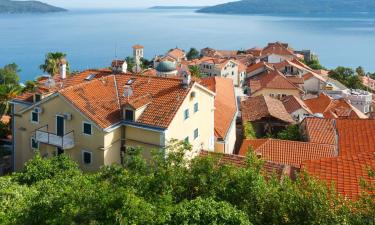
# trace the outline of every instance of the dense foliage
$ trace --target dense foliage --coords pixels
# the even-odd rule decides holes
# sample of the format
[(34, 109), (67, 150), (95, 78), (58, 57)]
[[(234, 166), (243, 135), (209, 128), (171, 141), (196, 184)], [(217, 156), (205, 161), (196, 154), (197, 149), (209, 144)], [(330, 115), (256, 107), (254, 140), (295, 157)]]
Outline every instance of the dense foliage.
[[(61, 52), (50, 52), (46, 54), (44, 63), (41, 66), (40, 64), (40, 69), (44, 72), (48, 73), (49, 75), (54, 76), (59, 73), (60, 64), (60, 60), (64, 59), (66, 58), (66, 54)], [(69, 74), (69, 64), (67, 64), (67, 74)]]
[(141, 157), (141, 148), (127, 153), (124, 167), (119, 166), (103, 167), (98, 173), (82, 173), (74, 162), (64, 155), (49, 159), (43, 159), (38, 155), (26, 165), (24, 171), (7, 177), (0, 178), (0, 224), (146, 224), (254, 224), (258, 225), (289, 224), (335, 224), (366, 224), (373, 219), (375, 212), (367, 198), (355, 203), (338, 197), (324, 186), (306, 176), (293, 182), (286, 178), (281, 181), (275, 177), (265, 179), (261, 174), (262, 162), (252, 155), (248, 156), (246, 167), (240, 168), (219, 164), (219, 158), (199, 157), (189, 162), (182, 157), (187, 146), (175, 143), (168, 148), (169, 155), (166, 159), (162, 152), (154, 153), (152, 159), (147, 162)]
[(289, 125), (286, 129), (280, 132), (276, 135), (278, 139), (286, 140), (297, 141), (301, 141), (302, 139), (301, 132), (300, 134), (299, 126), (297, 125)]
[(20, 85), (19, 84), (19, 78), (18, 74), (20, 70), (16, 64), (14, 63), (13, 63), (11, 64), (6, 65), (2, 68), (0, 68), (0, 116), (11, 113), (10, 112), (10, 106), (9, 101), (14, 98), (19, 94), (21, 93), (22, 89)]
[(329, 73), (329, 77), (334, 79), (338, 81), (347, 87), (351, 89), (361, 89), (366, 90), (366, 88), (363, 84), (359, 74), (356, 73), (360, 71), (360, 70), (357, 69), (357, 72), (352, 69), (350, 68), (340, 66), (335, 69), (330, 71)]
[(255, 129), (254, 128), (251, 122), (246, 122), (245, 124), (244, 122), (243, 130), (244, 138), (247, 139), (255, 139), (257, 138)]
[(195, 48), (190, 48), (189, 52), (186, 54), (187, 59), (189, 60), (198, 59), (200, 56), (200, 52)]

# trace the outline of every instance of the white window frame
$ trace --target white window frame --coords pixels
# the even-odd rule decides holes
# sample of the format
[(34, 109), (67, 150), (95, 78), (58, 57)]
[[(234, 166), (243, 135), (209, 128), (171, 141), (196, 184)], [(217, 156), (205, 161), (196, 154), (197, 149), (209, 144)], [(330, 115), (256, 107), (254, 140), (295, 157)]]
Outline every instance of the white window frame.
[[(31, 137), (30, 139), (30, 143), (31, 149), (35, 151), (35, 150), (39, 150), (39, 146), (40, 148), (39, 143), (38, 141), (37, 141), (35, 137)], [(37, 144), (37, 148), (34, 148), (33, 145), (33, 139)]]
[[(39, 124), (40, 120), (39, 116), (40, 118), (40, 114), (36, 112), (32, 111), (31, 111), (30, 115), (30, 119), (31, 123), (38, 124)], [(34, 121), (33, 118), (33, 114), (34, 112), (37, 116), (37, 121)]]
[[(93, 162), (93, 153), (91, 151), (83, 150), (82, 151), (82, 163), (85, 165), (91, 165)], [(85, 153), (91, 154), (90, 155), (90, 163), (85, 163), (84, 158)]]
[[(82, 124), (82, 134), (88, 136), (92, 136), (94, 134), (93, 129), (93, 124), (91, 122), (83, 121)], [(86, 125), (90, 125), (91, 129), (91, 134), (88, 134), (84, 132), (84, 126)]]

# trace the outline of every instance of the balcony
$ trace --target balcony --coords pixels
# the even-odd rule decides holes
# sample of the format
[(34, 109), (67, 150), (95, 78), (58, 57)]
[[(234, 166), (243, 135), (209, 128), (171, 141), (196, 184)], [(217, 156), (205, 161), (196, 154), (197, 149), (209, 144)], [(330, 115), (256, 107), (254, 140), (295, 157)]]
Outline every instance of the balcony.
[(40, 128), (35, 131), (36, 135), (35, 134), (36, 141), (46, 144), (55, 146), (64, 149), (64, 150), (73, 148), (75, 146), (74, 137), (74, 131), (71, 131), (66, 134), (62, 136), (57, 135), (48, 131), (48, 125), (45, 126)]

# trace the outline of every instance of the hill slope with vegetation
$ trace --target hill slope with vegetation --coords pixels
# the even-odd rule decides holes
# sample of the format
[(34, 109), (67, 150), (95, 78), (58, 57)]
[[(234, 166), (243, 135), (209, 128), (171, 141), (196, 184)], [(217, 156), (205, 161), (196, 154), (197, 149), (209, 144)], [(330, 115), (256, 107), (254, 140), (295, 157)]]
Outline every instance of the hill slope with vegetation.
[(66, 9), (61, 8), (37, 1), (18, 1), (4, 0), (0, 0), (0, 13), (40, 13), (59, 12), (66, 11)]
[(308, 14), (312, 15), (317, 14), (335, 14), (333, 15), (341, 14), (345, 15), (350, 14), (372, 14), (375, 10), (375, 1), (371, 0), (295, 0), (269, 0), (265, 1), (261, 0), (241, 0), (243, 1), (232, 2), (204, 8), (196, 11), (202, 13), (211, 13), (234, 14), (270, 14), (274, 15), (283, 14), (297, 14), (299, 15)]

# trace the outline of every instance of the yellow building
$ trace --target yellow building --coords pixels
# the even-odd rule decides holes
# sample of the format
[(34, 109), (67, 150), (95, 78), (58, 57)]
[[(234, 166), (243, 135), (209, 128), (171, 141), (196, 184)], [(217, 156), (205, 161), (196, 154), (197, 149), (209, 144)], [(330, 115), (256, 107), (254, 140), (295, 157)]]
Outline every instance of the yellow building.
[(25, 162), (32, 158), (38, 149), (43, 156), (48, 157), (58, 154), (65, 153), (78, 163), (84, 171), (94, 171), (105, 165), (110, 165), (114, 163), (121, 163), (123, 152), (137, 146), (143, 147), (147, 150), (163, 148), (172, 139), (188, 141), (196, 151), (206, 149), (213, 151), (215, 138), (214, 131), (214, 103), (215, 93), (196, 82), (191, 80), (189, 75), (185, 74), (182, 79), (139, 76), (122, 73), (113, 75), (111, 70), (89, 70), (65, 79), (57, 78), (40, 80), (38, 90), (32, 93), (25, 93), (12, 101), (13, 110), (14, 166), (16, 171), (22, 169)]

